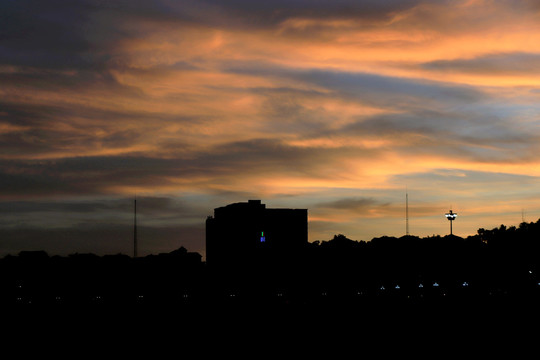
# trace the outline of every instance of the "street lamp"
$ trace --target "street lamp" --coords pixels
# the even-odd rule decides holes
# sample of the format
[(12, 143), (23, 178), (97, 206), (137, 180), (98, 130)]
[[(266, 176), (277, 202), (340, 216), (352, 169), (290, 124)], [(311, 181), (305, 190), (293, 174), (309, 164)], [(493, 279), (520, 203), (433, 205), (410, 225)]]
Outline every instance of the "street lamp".
[(455, 213), (451, 210), (448, 211), (450, 212), (445, 214), (446, 218), (450, 221), (450, 235), (452, 235), (453, 234), (452, 229), (452, 224), (453, 220), (455, 220), (457, 216), (457, 213)]

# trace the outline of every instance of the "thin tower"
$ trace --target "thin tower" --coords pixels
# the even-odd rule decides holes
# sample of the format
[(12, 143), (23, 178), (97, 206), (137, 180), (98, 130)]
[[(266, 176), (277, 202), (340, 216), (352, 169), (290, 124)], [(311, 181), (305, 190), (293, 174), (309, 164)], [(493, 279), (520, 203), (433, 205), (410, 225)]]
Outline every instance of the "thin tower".
[(408, 192), (406, 189), (406, 234), (408, 237), (409, 233), (409, 219), (408, 202)]
[(450, 221), (450, 235), (453, 235), (452, 222), (456, 219), (457, 215), (457, 213), (455, 213), (451, 210), (448, 211), (450, 212), (445, 214), (446, 218)]
[(134, 199), (134, 232), (133, 247), (134, 245), (133, 254), (134, 254), (133, 257), (136, 258), (137, 256), (137, 205), (136, 196)]

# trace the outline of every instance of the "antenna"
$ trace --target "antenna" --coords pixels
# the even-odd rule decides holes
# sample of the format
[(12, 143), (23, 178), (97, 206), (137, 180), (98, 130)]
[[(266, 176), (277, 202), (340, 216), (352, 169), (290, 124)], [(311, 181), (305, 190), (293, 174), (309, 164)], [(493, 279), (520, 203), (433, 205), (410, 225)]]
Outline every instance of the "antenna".
[(522, 207), (521, 215), (522, 219), (522, 223), (525, 223), (524, 216), (524, 210)]
[(135, 195), (134, 202), (134, 232), (133, 247), (134, 245), (133, 252), (133, 257), (136, 258), (137, 256), (137, 202), (136, 197)]
[(408, 191), (406, 187), (406, 233), (407, 237), (409, 234), (409, 218), (408, 201)]

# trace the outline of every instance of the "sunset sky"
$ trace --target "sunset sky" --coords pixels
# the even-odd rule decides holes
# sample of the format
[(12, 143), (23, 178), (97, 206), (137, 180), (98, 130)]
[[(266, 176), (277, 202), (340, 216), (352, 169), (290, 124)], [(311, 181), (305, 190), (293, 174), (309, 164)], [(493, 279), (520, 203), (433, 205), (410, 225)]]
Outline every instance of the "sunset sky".
[(133, 196), (138, 196), (139, 255), (168, 252), (183, 246), (204, 255), (204, 223), (215, 207), (259, 198), (269, 207), (308, 208), (310, 241), (331, 239), (337, 233), (356, 240), (405, 235), (405, 193), (409, 196), (410, 234), (421, 236), (449, 233), (449, 225), (444, 215), (451, 208), (458, 214), (453, 233), (466, 237), (479, 229), (540, 219), (540, 2), (531, 0), (474, 1), (366, 0), (278, 0), (270, 1), (232, 0), (70, 0), (5, 0), (0, 3), (0, 256), (26, 250), (46, 250), (50, 255), (92, 252), (98, 254), (132, 253)]

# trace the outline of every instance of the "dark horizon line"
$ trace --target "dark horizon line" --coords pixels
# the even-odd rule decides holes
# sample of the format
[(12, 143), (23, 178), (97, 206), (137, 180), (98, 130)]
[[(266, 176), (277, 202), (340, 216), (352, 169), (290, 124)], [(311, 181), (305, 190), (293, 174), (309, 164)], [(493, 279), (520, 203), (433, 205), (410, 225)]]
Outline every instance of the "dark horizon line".
[[(116, 256), (124, 256), (133, 259), (142, 259), (150, 257), (168, 256), (172, 255), (176, 252), (184, 252), (190, 254), (196, 254), (201, 256), (201, 262), (206, 262), (202, 260), (203, 255), (197, 251), (189, 251), (185, 246), (180, 246), (180, 247), (169, 252), (163, 252), (155, 254), (151, 253), (144, 256), (131, 256), (126, 253), (121, 252), (99, 255), (92, 252), (77, 252), (64, 255), (55, 254), (53, 255), (49, 254), (46, 250), (41, 249), (31, 250), (21, 250), (15, 255), (9, 253), (0, 258), (1, 259), (8, 257), (20, 256), (21, 253), (35, 253), (33, 254), (42, 253), (49, 257), (60, 257), (83, 256), (109, 257)], [(393, 239), (414, 238), (427, 240), (432, 239), (456, 238), (466, 240), (471, 238), (478, 237), (478, 230), (486, 230), (483, 228), (478, 228), (477, 233), (473, 235), (469, 235), (465, 237), (453, 234), (442, 235), (438, 234), (429, 235), (421, 237), (417, 235), (407, 234), (400, 236), (391, 236), (383, 235), (376, 237), (374, 237), (370, 240), (354, 240), (341, 233), (335, 234), (333, 239), (327, 240), (319, 240), (309, 241), (309, 245), (318, 245), (329, 242), (336, 239), (338, 237), (345, 237), (347, 240), (358, 243), (368, 243), (380, 239)], [(503, 224), (488, 230), (493, 230), (503, 228), (519, 228), (514, 225), (508, 227)], [(523, 221), (518, 225), (527, 224), (540, 224), (540, 217), (536, 222), (533, 221), (529, 222)]]

